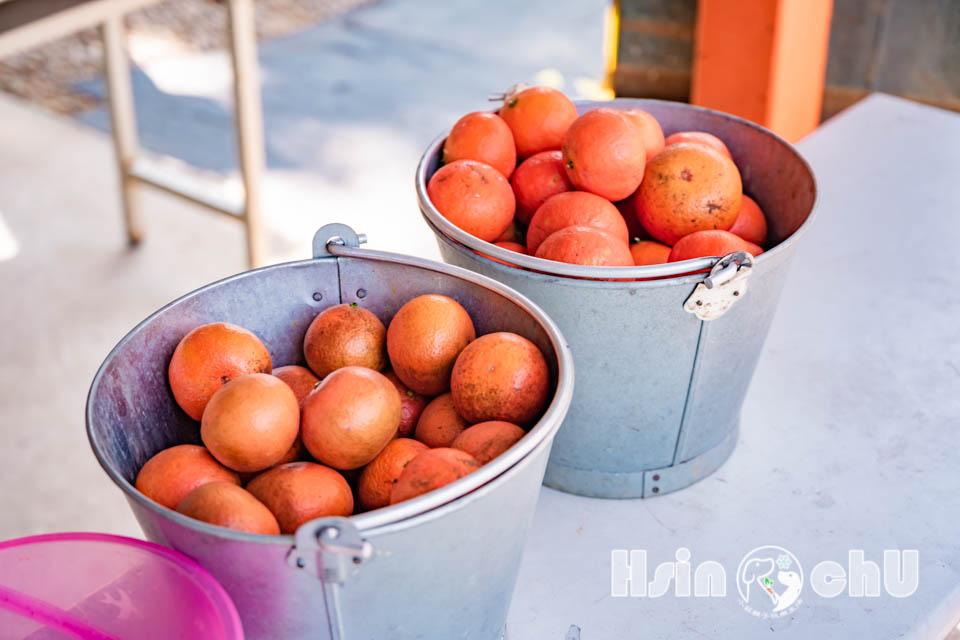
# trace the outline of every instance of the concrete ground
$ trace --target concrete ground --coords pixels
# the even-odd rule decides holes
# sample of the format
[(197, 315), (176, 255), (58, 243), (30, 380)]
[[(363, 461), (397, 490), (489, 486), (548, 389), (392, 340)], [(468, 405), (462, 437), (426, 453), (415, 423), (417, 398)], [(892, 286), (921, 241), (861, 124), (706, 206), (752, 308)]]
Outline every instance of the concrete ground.
[[(240, 225), (151, 190), (141, 193), (147, 240), (134, 251), (125, 246), (111, 143), (104, 131), (105, 113), (99, 110), (73, 121), (42, 112), (12, 99), (0, 97), (0, 420), (0, 539), (54, 531), (84, 530), (141, 535), (121, 495), (98, 466), (87, 444), (82, 417), (86, 392), (97, 367), (113, 345), (144, 316), (190, 289), (245, 268)], [(308, 256), (312, 232), (324, 222), (343, 221), (368, 234), (371, 247), (436, 258), (433, 236), (419, 217), (413, 190), (413, 170), (424, 146), (465, 112), (488, 107), (486, 95), (520, 81), (549, 80), (573, 95), (594, 93), (603, 68), (602, 40), (604, 0), (537, 0), (520, 4), (498, 0), (471, 7), (441, 1), (390, 0), (371, 5), (301, 33), (261, 45), (269, 172), (264, 187), (272, 262)], [(226, 59), (222, 53), (138, 55), (135, 82), (142, 142), (151, 150), (177, 156), (230, 189), (236, 186)]]

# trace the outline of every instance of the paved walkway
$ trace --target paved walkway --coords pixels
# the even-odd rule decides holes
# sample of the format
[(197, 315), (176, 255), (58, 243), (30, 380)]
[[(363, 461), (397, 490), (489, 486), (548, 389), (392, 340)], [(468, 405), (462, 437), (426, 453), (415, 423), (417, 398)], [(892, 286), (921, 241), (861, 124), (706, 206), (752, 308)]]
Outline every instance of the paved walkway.
[[(98, 365), (123, 334), (154, 309), (195, 287), (244, 268), (240, 225), (146, 189), (143, 195), (146, 243), (134, 252), (125, 248), (111, 146), (102, 129), (106, 114), (98, 110), (75, 122), (49, 115), (8, 98), (0, 97), (0, 326), (0, 486), (7, 490), (0, 502), (0, 539), (59, 530), (94, 530), (139, 536), (140, 532), (119, 493), (100, 470), (86, 442), (83, 424), (85, 394)], [(603, 0), (535, 0), (521, 4), (498, 0), (471, 9), (443, 1), (392, 0), (372, 5), (299, 34), (263, 44), (261, 51), (269, 167), (265, 186), (271, 258), (278, 260), (307, 257), (312, 232), (324, 222), (345, 221), (370, 235), (370, 246), (434, 258), (436, 246), (416, 207), (413, 185), (414, 166), (427, 143), (466, 111), (489, 107), (485, 95), (554, 67), (574, 94), (576, 78), (600, 78)], [(143, 143), (154, 151), (173, 154), (220, 179), (234, 175), (226, 59), (221, 53), (153, 59), (137, 72), (135, 86)]]
[(59, 530), (90, 530), (141, 536), (121, 494), (100, 469), (86, 441), (83, 416), (87, 388), (100, 362), (124, 333), (165, 302), (197, 286), (244, 268), (240, 226), (155, 193), (144, 193), (143, 212), (148, 219), (149, 241), (134, 252), (125, 248), (110, 141), (105, 136), (82, 125), (29, 108), (4, 97), (0, 102), (0, 214), (19, 248), (15, 256), (0, 262), (0, 328), (0, 485), (5, 491), (0, 503), (0, 539)]
[[(603, 74), (602, 47), (604, 0), (535, 0), (523, 3), (496, 0), (479, 5), (433, 0), (389, 0), (362, 7), (302, 33), (264, 43), (260, 48), (268, 166), (265, 195), (279, 257), (284, 257), (323, 221), (348, 221), (369, 234), (371, 245), (428, 256), (438, 256), (431, 235), (425, 234), (411, 186), (414, 166), (428, 143), (467, 111), (491, 108), (486, 96), (521, 81), (532, 82), (539, 74), (561, 78), (569, 94), (582, 93)], [(236, 160), (232, 136), (229, 64), (224, 52), (166, 57), (146, 62), (136, 70), (134, 84), (143, 144), (151, 150), (177, 157), (216, 176), (234, 175)], [(80, 119), (106, 131), (108, 118), (103, 108)], [(88, 89), (102, 95), (102, 81), (89, 82)]]

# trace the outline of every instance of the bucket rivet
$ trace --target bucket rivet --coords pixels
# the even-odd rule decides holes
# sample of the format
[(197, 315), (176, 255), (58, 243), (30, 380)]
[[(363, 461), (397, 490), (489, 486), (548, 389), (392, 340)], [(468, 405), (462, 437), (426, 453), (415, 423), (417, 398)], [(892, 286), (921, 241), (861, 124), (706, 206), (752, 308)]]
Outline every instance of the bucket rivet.
[(660, 479), (660, 475), (658, 474), (656, 474), (651, 478), (655, 481), (659, 481)]
[(323, 296), (321, 292), (314, 292), (312, 297), (314, 301), (318, 302), (322, 300)]
[(739, 296), (739, 291), (733, 291), (732, 295), (735, 296)]
[(328, 539), (337, 539), (340, 534), (340, 530), (333, 526), (325, 528), (320, 532), (322, 536)]
[(702, 306), (703, 303), (702, 300), (697, 300), (696, 303), (697, 306)]
[(358, 290), (356, 294), (358, 298), (362, 299), (366, 297), (367, 293), (368, 292), (364, 288), (358, 289)]
[(296, 566), (299, 568), (305, 568), (306, 564), (305, 558), (299, 557), (296, 560)]
[(659, 487), (656, 487), (656, 486), (652, 488), (652, 492), (655, 493), (659, 493)]

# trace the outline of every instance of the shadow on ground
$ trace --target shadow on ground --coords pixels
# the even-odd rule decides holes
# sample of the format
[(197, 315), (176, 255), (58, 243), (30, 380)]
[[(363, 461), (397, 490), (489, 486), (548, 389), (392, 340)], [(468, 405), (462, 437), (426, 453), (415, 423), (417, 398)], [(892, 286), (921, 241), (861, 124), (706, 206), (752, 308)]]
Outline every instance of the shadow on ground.
[[(559, 1), (453, 3), (441, 1), (390, 0), (365, 6), (300, 33), (261, 44), (260, 53), (267, 146), (267, 165), (272, 169), (309, 170), (333, 181), (348, 180), (357, 164), (383, 162), (380, 156), (401, 146), (418, 151), (466, 111), (491, 107), (485, 96), (520, 81), (531, 82), (538, 71), (554, 67), (565, 76), (569, 93), (573, 77), (601, 78), (603, 70), (602, 41), (604, 1), (563, 0)], [(198, 168), (225, 173), (236, 169), (229, 96), (208, 97), (164, 92), (142, 69), (134, 70), (134, 87), (142, 145), (151, 151), (176, 157)], [(80, 115), (79, 120), (105, 131), (109, 128), (105, 107)], [(93, 94), (104, 95), (101, 78), (81, 85)], [(206, 73), (208, 54), (198, 54), (194, 73)], [(381, 150), (356, 139), (379, 136), (386, 142)]]

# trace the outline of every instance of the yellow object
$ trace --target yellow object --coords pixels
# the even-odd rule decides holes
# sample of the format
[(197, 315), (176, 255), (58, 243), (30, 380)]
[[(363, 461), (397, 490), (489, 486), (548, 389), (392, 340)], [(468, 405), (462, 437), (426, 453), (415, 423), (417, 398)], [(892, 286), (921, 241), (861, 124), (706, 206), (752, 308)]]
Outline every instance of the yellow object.
[(615, 95), (613, 80), (618, 60), (619, 31), (620, 21), (620, 0), (615, 0), (606, 8), (604, 23), (604, 46), (605, 76), (603, 88), (609, 96), (607, 99), (613, 99)]

